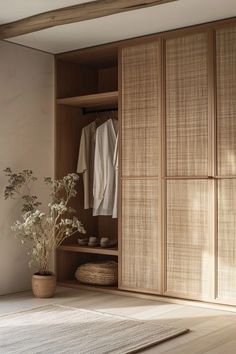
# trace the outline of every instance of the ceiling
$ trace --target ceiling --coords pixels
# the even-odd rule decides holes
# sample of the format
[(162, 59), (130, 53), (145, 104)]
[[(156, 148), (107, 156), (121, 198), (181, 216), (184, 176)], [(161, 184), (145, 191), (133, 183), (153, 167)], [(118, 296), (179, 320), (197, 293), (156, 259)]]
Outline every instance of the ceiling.
[(0, 0), (0, 24), (6, 23), (14, 21), (41, 13), (65, 7), (93, 1), (94, 0), (35, 0), (31, 1), (27, 0)]
[[(236, 16), (236, 0), (178, 0), (178, 1), (148, 8), (118, 14), (87, 21), (59, 26), (20, 36), (8, 39), (12, 42), (52, 53), (60, 53), (73, 50), (135, 37), (188, 26), (220, 19), (232, 17)], [(6, 23), (43, 12), (63, 7), (93, 1), (91, 0), (36, 0), (32, 1), (26, 0), (0, 0), (0, 24)]]

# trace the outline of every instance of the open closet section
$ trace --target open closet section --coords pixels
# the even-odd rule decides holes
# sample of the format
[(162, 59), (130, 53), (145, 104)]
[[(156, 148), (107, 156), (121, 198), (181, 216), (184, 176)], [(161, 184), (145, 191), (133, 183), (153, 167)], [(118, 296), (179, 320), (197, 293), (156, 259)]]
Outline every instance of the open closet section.
[[(78, 235), (64, 242), (59, 248), (57, 254), (57, 279), (60, 284), (72, 286), (81, 286), (75, 279), (75, 272), (79, 265), (88, 262), (107, 260), (118, 261), (118, 217), (112, 217), (111, 213), (106, 210), (105, 215), (99, 215), (104, 213), (97, 211), (98, 216), (93, 216), (93, 204), (90, 200), (93, 186), (92, 166), (94, 157), (90, 150), (89, 165), (84, 167), (88, 147), (86, 138), (81, 143), (82, 134), (87, 134), (84, 128), (89, 126), (95, 129), (104, 123), (110, 121), (110, 127), (117, 134), (114, 128), (118, 128), (118, 51), (116, 47), (110, 47), (106, 49), (92, 49), (65, 54), (56, 59), (55, 67), (56, 73), (56, 162), (55, 170), (57, 178), (61, 178), (69, 173), (81, 172), (87, 167), (91, 173), (84, 182), (84, 174), (80, 173), (80, 177), (78, 185), (78, 196), (74, 198), (72, 206), (75, 210), (85, 229), (87, 237), (108, 238), (113, 242), (113, 247), (103, 247), (99, 245), (90, 246), (78, 244)], [(95, 142), (95, 134), (91, 139)], [(86, 190), (86, 183), (89, 185)]]

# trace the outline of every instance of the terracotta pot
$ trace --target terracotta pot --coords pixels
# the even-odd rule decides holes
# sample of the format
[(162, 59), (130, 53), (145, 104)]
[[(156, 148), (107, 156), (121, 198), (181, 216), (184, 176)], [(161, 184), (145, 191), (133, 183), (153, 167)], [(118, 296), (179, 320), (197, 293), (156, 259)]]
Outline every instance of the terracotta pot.
[(32, 290), (35, 297), (40, 298), (49, 298), (54, 296), (56, 285), (56, 277), (53, 273), (48, 275), (40, 275), (36, 273), (32, 277)]

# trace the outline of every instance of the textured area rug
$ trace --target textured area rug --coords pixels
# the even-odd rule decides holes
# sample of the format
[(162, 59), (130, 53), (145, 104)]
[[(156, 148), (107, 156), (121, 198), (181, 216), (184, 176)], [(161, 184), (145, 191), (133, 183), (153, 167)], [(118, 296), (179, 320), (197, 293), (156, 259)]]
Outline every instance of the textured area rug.
[(0, 354), (16, 353), (33, 354), (39, 353), (56, 354), (62, 353), (69, 354), (116, 354), (135, 353), (143, 349), (170, 339), (187, 332), (187, 329), (174, 328), (154, 321), (141, 321), (102, 313), (88, 310), (55, 305), (51, 305), (23, 312), (8, 315), (0, 317)]

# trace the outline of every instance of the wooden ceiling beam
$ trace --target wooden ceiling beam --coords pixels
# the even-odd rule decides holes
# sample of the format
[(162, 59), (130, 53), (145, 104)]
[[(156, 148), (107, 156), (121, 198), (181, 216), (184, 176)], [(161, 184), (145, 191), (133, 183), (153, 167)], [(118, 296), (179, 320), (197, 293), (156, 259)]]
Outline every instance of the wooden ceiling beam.
[(96, 1), (88, 2), (43, 13), (29, 17), (13, 22), (1, 25), (0, 26), (0, 39), (6, 39), (30, 33), (61, 25), (90, 20), (102, 17), (149, 7), (163, 4), (179, 0), (98, 0)]

